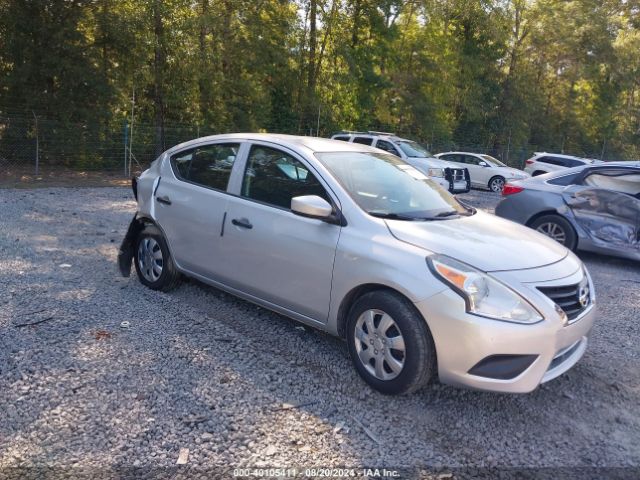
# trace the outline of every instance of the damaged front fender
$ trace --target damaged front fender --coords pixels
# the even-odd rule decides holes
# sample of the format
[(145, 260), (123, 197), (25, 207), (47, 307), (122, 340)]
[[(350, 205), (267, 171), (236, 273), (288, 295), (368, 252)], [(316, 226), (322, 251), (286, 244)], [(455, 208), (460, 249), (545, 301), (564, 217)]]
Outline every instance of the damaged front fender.
[(139, 234), (143, 229), (145, 225), (144, 221), (138, 217), (137, 212), (130, 223), (126, 234), (122, 242), (118, 255), (118, 266), (121, 274), (125, 277), (129, 277), (131, 272), (131, 263), (135, 253), (136, 240)]

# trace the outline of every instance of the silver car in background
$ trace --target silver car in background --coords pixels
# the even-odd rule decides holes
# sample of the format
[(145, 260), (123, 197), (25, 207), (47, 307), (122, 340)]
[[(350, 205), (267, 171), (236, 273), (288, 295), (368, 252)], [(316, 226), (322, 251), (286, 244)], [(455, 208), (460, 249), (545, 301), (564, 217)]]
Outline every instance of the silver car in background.
[(640, 162), (611, 162), (584, 165), (539, 176), (527, 180), (508, 183), (503, 190), (503, 200), (496, 206), (496, 215), (528, 226), (550, 237), (572, 250), (583, 250), (640, 260)]
[(508, 166), (499, 160), (489, 155), (469, 152), (444, 152), (435, 155), (437, 158), (468, 169), (472, 186), (478, 188), (487, 188), (496, 193), (500, 193), (506, 181), (526, 179), (530, 177), (529, 173)]
[(177, 285), (181, 275), (190, 276), (274, 311), (346, 339), (355, 368), (368, 384), (383, 393), (396, 394), (414, 391), (436, 376), (444, 383), (500, 392), (528, 392), (572, 367), (583, 356), (595, 317), (595, 296), (592, 281), (582, 262), (569, 250), (537, 232), (466, 206), (410, 165), (395, 156), (367, 146), (324, 139), (266, 134), (229, 134), (198, 139), (177, 146), (162, 154), (133, 184), (139, 207), (120, 249), (119, 262), (123, 275), (129, 275), (132, 259), (141, 282), (152, 289), (169, 290)]
[(471, 188), (471, 180), (467, 169), (436, 158), (423, 146), (415, 141), (400, 137), (392, 133), (371, 131), (361, 132), (345, 131), (332, 135), (332, 139), (372, 146), (401, 158), (406, 162), (450, 192), (455, 194), (468, 192)]

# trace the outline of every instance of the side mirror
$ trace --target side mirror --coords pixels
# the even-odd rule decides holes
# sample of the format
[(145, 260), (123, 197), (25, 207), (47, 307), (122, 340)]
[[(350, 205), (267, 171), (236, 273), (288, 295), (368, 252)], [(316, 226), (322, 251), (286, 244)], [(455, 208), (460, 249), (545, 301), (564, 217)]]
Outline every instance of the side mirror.
[(480, 161), (479, 164), (481, 166), (486, 167), (489, 165), (486, 162), (482, 161)]
[(327, 220), (333, 215), (333, 208), (327, 201), (320, 197), (315, 195), (308, 195), (306, 196), (299, 196), (291, 199), (291, 211), (296, 214), (306, 217)]

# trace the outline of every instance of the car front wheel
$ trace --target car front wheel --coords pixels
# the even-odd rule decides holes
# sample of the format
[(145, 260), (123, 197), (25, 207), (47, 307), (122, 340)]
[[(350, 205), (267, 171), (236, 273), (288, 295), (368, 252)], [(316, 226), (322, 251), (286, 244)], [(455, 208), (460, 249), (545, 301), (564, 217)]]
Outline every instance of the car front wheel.
[(180, 275), (175, 266), (171, 258), (167, 244), (160, 230), (156, 227), (152, 225), (147, 225), (140, 233), (136, 241), (135, 258), (135, 266), (140, 282), (152, 289), (157, 290), (168, 291), (176, 287), (180, 279)]
[(558, 215), (545, 215), (538, 218), (533, 222), (531, 223), (530, 227), (560, 243), (571, 250), (575, 249), (577, 241), (577, 236), (571, 224), (564, 218)]
[(503, 177), (497, 176), (491, 179), (488, 185), (490, 190), (496, 193), (501, 193), (505, 183), (505, 179)]
[(411, 303), (399, 294), (388, 291), (374, 291), (366, 294), (359, 298), (350, 310), (347, 326), (347, 339), (351, 358), (358, 373), (371, 387), (385, 394), (401, 394), (413, 392), (423, 386), (436, 374), (436, 358), (434, 342), (424, 319)]

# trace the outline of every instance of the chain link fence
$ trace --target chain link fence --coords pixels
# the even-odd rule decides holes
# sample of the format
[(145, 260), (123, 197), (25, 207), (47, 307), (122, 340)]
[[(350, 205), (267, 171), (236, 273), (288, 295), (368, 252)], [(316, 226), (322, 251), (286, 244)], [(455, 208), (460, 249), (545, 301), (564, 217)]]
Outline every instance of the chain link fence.
[[(157, 153), (182, 142), (203, 136), (222, 132), (209, 131), (196, 125), (167, 124), (164, 128), (164, 141), (159, 146), (155, 125), (126, 122), (89, 125), (51, 120), (32, 112), (31, 114), (13, 115), (0, 114), (0, 178), (27, 179), (40, 176), (54, 176), (64, 172), (101, 172), (126, 178), (143, 170), (155, 159)], [(507, 144), (497, 148), (490, 140), (483, 144), (467, 142), (463, 139), (450, 141), (430, 139), (422, 143), (433, 153), (448, 151), (467, 151), (492, 155), (508, 165), (523, 169), (526, 160), (539, 151), (561, 153), (559, 146), (523, 145)], [(600, 152), (565, 152), (580, 156), (610, 160), (633, 160), (629, 158), (607, 158), (604, 149)], [(327, 137), (332, 133), (320, 131)]]

